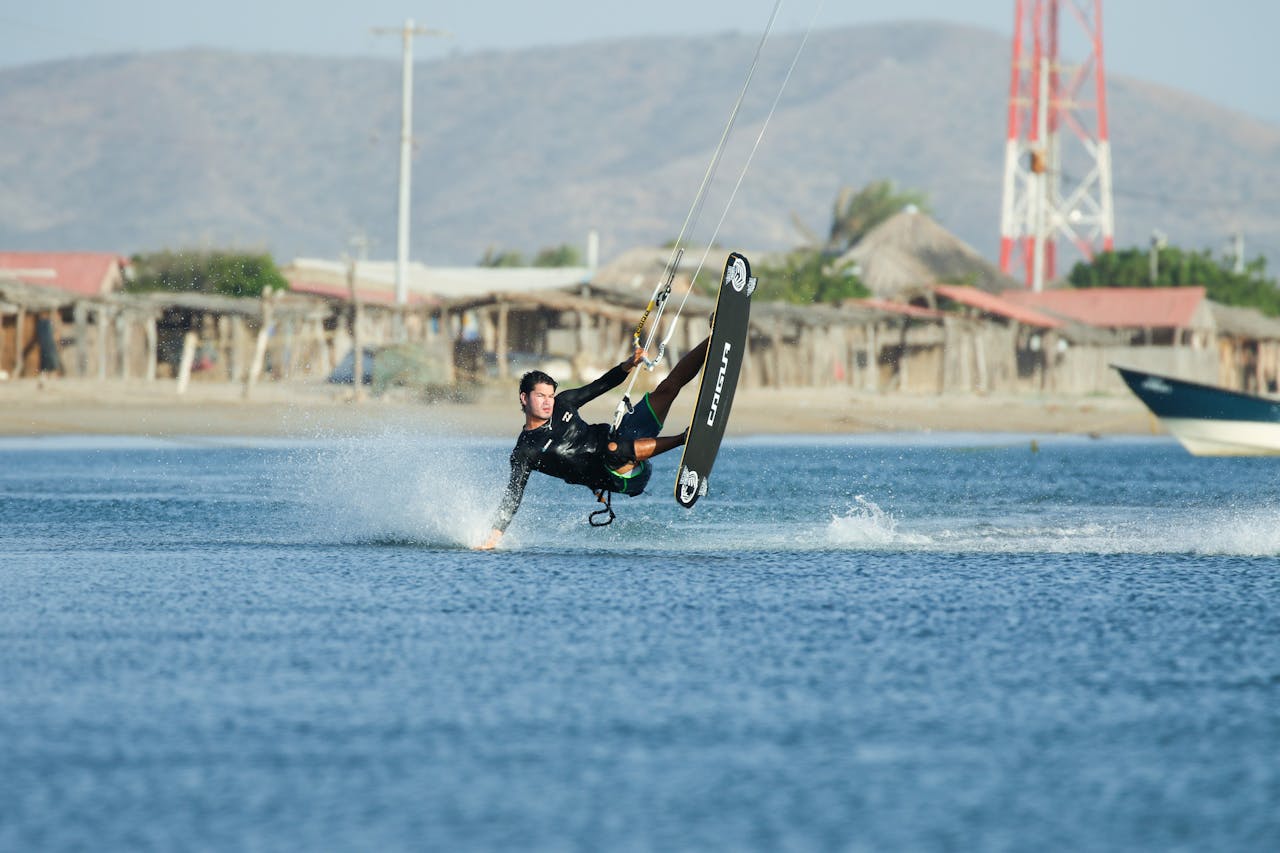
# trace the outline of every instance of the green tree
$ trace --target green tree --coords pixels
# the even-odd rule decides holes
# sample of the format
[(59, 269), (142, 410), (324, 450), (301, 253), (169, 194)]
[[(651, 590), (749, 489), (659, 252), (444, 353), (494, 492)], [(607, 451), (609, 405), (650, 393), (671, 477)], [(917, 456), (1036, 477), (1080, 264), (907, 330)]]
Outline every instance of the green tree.
[(1075, 288), (1103, 287), (1204, 286), (1210, 298), (1222, 304), (1255, 308), (1271, 316), (1280, 316), (1280, 290), (1275, 279), (1266, 278), (1266, 259), (1260, 256), (1244, 266), (1243, 272), (1234, 272), (1231, 260), (1214, 258), (1209, 250), (1197, 252), (1174, 247), (1166, 247), (1158, 250), (1153, 261), (1150, 250), (1130, 248), (1100, 253), (1090, 262), (1075, 263), (1067, 280)]
[(269, 254), (242, 253), (227, 251), (170, 251), (133, 255), (133, 278), (125, 285), (128, 292), (164, 291), (209, 293), (237, 297), (259, 297), (266, 288), (284, 290), (289, 286)]
[(758, 265), (752, 270), (760, 283), (760, 296), (770, 301), (782, 301), (804, 305), (823, 303), (837, 304), (845, 299), (867, 297), (871, 293), (850, 269), (833, 267), (831, 259), (818, 250), (798, 250), (787, 254), (777, 261)]
[(522, 267), (527, 265), (521, 252), (508, 250), (498, 251), (491, 247), (485, 251), (477, 266), (486, 267)]
[(484, 267), (522, 267), (526, 266), (543, 267), (566, 267), (582, 265), (582, 256), (577, 248), (567, 244), (551, 247), (545, 247), (538, 252), (530, 264), (521, 252), (513, 250), (505, 250), (499, 251), (492, 248), (487, 249), (477, 265)]
[(926, 214), (931, 212), (926, 194), (915, 190), (898, 191), (891, 180), (878, 180), (870, 183), (856, 191), (849, 187), (841, 187), (833, 206), (832, 221), (825, 249), (831, 253), (841, 253), (852, 247), (870, 230), (909, 206), (913, 206)]
[(582, 257), (580, 252), (576, 247), (566, 244), (559, 245), (561, 246), (542, 248), (535, 257), (533, 265), (537, 267), (573, 267), (582, 265)]

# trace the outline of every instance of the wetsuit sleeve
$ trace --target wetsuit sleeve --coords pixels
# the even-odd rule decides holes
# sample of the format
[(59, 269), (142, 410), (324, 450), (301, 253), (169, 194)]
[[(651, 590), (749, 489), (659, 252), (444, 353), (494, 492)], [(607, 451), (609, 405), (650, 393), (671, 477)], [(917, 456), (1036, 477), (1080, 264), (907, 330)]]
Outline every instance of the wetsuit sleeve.
[(561, 392), (556, 396), (565, 403), (575, 408), (579, 407), (621, 384), (626, 378), (629, 372), (625, 367), (619, 364), (592, 382), (578, 388), (570, 389)]
[(505, 533), (507, 528), (519, 507), (532, 469), (524, 454), (517, 448), (512, 454), (510, 459), (511, 467), (510, 478), (492, 524), (493, 528)]

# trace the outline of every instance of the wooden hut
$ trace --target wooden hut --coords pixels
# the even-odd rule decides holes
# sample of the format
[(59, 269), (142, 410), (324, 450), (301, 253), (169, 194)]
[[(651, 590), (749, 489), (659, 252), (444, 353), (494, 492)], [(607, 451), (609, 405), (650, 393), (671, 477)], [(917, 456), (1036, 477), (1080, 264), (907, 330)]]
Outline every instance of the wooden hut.
[(1203, 287), (1173, 287), (1169, 288), (1064, 288), (1038, 292), (1016, 289), (1001, 293), (1002, 299), (1093, 331), (1096, 335), (1091, 341), (1079, 340), (1059, 360), (1055, 390), (1078, 393), (1102, 392), (1127, 393), (1111, 363), (1169, 373), (1196, 381), (1214, 384), (1219, 378), (1219, 356), (1214, 343), (1217, 337), (1216, 322)]
[[(36, 375), (47, 370), (62, 373), (64, 369), (57, 345), (66, 335), (63, 319), (64, 313), (75, 300), (74, 296), (63, 291), (31, 286), (0, 272), (0, 379), (18, 378)], [(53, 344), (52, 365), (48, 350), (50, 340)]]
[(0, 374), (10, 377), (29, 376), (39, 372), (65, 372), (59, 346), (67, 339), (73, 304), (80, 300), (104, 297), (119, 291), (128, 275), (129, 261), (117, 254), (92, 252), (10, 252), (0, 252), (0, 285), (6, 297), (0, 299)]
[(1220, 386), (1250, 393), (1265, 394), (1280, 394), (1280, 319), (1265, 316), (1256, 309), (1230, 306), (1209, 302), (1216, 327), (1219, 372), (1217, 381)]

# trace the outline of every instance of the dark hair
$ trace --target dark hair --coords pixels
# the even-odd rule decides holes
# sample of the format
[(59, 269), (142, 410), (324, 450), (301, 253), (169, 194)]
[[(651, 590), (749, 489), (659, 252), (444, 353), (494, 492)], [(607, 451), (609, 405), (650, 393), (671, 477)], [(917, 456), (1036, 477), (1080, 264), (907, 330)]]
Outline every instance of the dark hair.
[(519, 387), (520, 393), (530, 393), (537, 384), (550, 384), (554, 389), (559, 386), (554, 379), (546, 373), (540, 370), (532, 370), (527, 372), (522, 376)]

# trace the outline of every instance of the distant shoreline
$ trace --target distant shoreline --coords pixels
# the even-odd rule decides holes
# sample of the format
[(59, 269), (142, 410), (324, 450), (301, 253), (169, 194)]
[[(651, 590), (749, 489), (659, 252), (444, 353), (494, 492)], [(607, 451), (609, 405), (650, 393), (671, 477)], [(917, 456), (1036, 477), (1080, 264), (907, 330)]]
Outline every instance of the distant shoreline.
[[(84, 435), (294, 437), (301, 438), (407, 430), (496, 437), (514, 436), (522, 424), (515, 397), (487, 387), (469, 403), (426, 403), (382, 397), (350, 402), (352, 388), (332, 385), (263, 383), (245, 400), (239, 385), (195, 382), (182, 397), (166, 382), (21, 379), (0, 383), (0, 436)], [(1129, 396), (965, 395), (876, 394), (841, 388), (741, 389), (735, 401), (728, 436), (807, 434), (814, 435), (953, 432), (1088, 435), (1162, 435), (1157, 422), (1137, 399)], [(609, 421), (618, 398), (606, 394), (583, 411), (588, 420)], [(695, 394), (687, 392), (672, 411), (667, 432), (689, 419)]]

